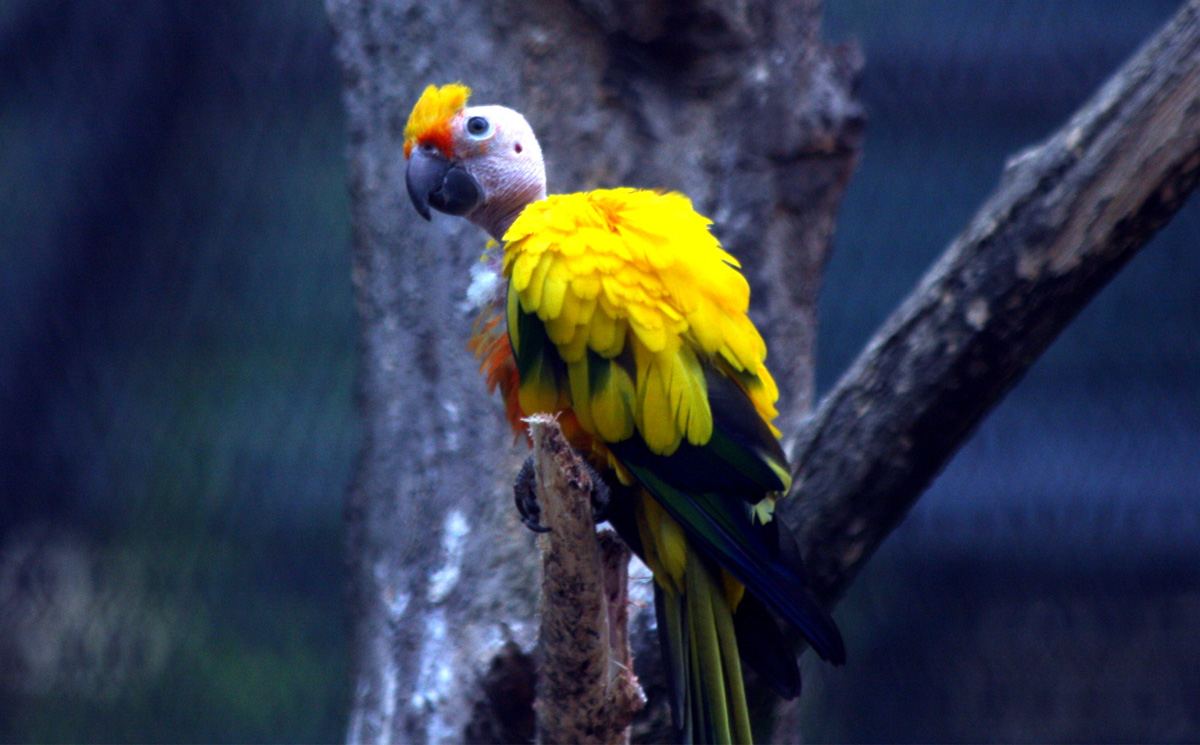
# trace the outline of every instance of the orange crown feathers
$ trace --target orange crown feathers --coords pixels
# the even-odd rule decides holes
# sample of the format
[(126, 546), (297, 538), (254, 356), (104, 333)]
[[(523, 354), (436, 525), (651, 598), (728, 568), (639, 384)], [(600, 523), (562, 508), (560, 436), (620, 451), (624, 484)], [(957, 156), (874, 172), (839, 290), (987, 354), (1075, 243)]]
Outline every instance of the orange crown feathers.
[(470, 88), (460, 83), (452, 83), (439, 88), (431, 85), (426, 88), (416, 104), (406, 124), (404, 149), (406, 159), (410, 156), (413, 146), (418, 143), (430, 142), (449, 157), (451, 146), (450, 119), (464, 107), (471, 92)]

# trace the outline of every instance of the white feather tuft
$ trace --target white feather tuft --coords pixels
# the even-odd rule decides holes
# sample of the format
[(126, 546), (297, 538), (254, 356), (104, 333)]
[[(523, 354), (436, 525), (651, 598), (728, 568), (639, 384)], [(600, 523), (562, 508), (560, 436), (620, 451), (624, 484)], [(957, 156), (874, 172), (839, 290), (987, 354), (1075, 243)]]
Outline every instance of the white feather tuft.
[(473, 265), (470, 270), (471, 280), (466, 292), (467, 304), (470, 310), (481, 311), (503, 303), (504, 297), (504, 284), (501, 274), (501, 261), (492, 250), (493, 245), (489, 245), (489, 250), (484, 253), (479, 262)]

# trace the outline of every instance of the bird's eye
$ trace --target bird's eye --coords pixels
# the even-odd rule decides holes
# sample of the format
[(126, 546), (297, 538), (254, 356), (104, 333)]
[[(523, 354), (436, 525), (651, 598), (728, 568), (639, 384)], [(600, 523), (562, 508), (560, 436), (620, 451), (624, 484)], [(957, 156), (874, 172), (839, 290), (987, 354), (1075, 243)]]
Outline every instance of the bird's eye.
[(475, 138), (480, 139), (487, 137), (492, 133), (492, 125), (489, 120), (481, 116), (474, 116), (469, 118), (466, 124), (466, 129), (469, 135)]

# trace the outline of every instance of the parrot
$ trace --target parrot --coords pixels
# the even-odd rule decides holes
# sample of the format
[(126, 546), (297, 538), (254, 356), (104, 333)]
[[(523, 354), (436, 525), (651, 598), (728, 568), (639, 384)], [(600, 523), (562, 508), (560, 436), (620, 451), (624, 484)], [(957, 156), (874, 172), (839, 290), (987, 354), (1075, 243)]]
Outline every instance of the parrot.
[[(431, 220), (431, 209), (466, 219), (490, 235), (489, 247), (473, 270), (467, 300), (480, 311), (470, 341), (490, 390), (499, 389), (509, 423), (519, 438), (531, 413), (557, 414), (565, 437), (611, 488), (604, 516), (652, 572), (658, 633), (666, 666), (673, 725), (681, 742), (751, 742), (752, 732), (742, 667), (743, 661), (785, 698), (795, 698), (801, 687), (798, 663), (775, 618), (795, 626), (821, 658), (842, 665), (845, 645), (834, 620), (807, 587), (796, 540), (774, 515), (775, 504), (791, 486), (790, 468), (773, 422), (779, 390), (765, 364), (766, 344), (748, 316), (750, 290), (736, 257), (725, 251), (687, 197), (675, 192), (622, 187), (548, 196), (544, 159), (532, 127), (518, 111), (498, 105), (468, 106), (469, 87), (458, 83), (424, 89), (404, 128), (407, 194), (420, 217)], [(517, 504), (527, 525), (541, 531), (535, 498), (522, 494), (518, 477)]]

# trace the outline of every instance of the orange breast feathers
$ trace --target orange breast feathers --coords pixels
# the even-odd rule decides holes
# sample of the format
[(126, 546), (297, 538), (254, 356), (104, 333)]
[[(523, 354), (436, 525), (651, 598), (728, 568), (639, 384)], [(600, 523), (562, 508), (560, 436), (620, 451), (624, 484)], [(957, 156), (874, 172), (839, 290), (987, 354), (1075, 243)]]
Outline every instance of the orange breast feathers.
[(519, 402), (519, 382), (518, 371), (506, 330), (503, 313), (496, 308), (485, 308), (478, 317), (468, 344), (469, 348), (480, 362), (480, 372), (484, 375), (490, 393), (494, 393), (498, 386), (505, 406), (505, 416), (513, 430), (518, 436), (526, 431), (524, 421), (525, 413), (521, 410)]
[[(528, 439), (528, 429), (524, 420), (526, 416), (519, 403), (519, 374), (508, 335), (502, 306), (490, 306), (483, 309), (476, 321), (467, 346), (480, 362), (480, 372), (484, 376), (490, 393), (495, 393), (498, 387), (505, 409), (505, 417), (517, 438), (523, 435)], [(601, 468), (616, 467), (609, 451), (581, 426), (573, 410), (568, 408), (559, 412), (558, 421), (565, 437), (572, 447), (582, 453), (590, 454), (594, 464)]]

